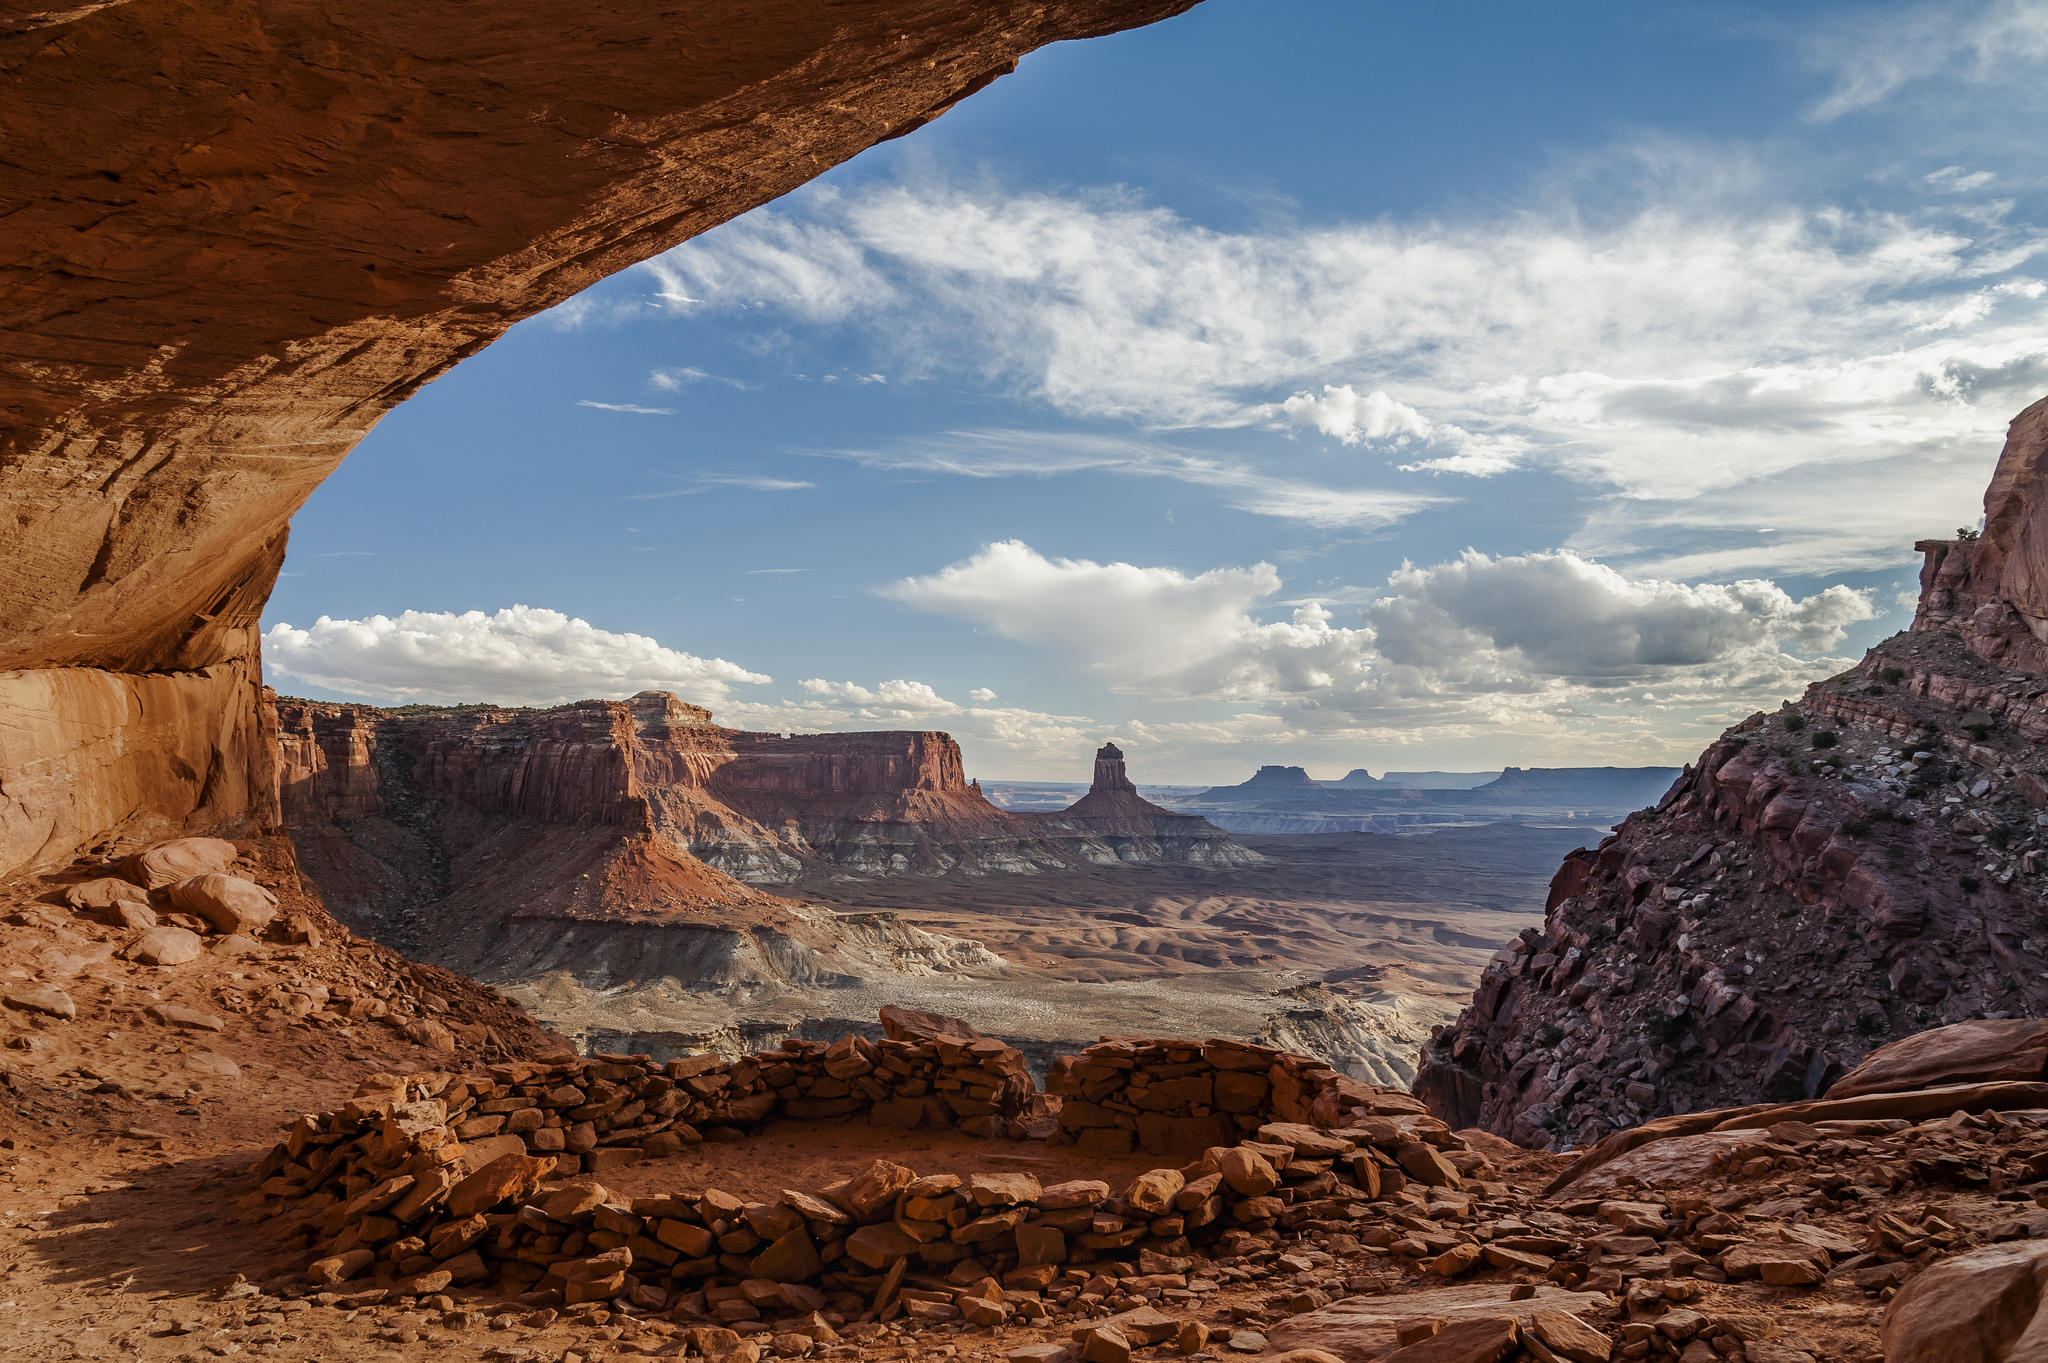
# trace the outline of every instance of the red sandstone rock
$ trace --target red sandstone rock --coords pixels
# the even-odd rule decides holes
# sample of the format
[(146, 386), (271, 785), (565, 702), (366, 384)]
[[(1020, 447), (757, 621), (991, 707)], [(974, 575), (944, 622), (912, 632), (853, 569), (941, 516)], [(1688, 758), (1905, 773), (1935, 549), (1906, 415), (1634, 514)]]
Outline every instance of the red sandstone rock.
[(2035, 1243), (1991, 1246), (1951, 1258), (1928, 1269), (1905, 1286), (1887, 1308), (1880, 1328), (1886, 1363), (2030, 1363), (2048, 1357), (2048, 1245)]
[[(2030, 626), (2048, 606), (2040, 517), (2048, 501), (2048, 401), (2016, 418), (1988, 498), (1983, 540), (1931, 542), (1915, 630), (1878, 644), (1856, 669), (1810, 687), (1799, 703), (1745, 720), (1712, 745), (1654, 808), (1634, 815), (1598, 848), (1574, 855), (1556, 880), (1543, 928), (1526, 930), (1488, 964), (1468, 1010), (1429, 1042), (1414, 1088), (1445, 1119), (1550, 1148), (1593, 1145), (1671, 1113), (1816, 1096), (1885, 1040), (1944, 1023), (2048, 1015), (2048, 829), (2037, 820), (2048, 803), (2048, 650)], [(2036, 1042), (2002, 1060), (1989, 1036), (2027, 1029), (1997, 1024), (1966, 1045), (1969, 1033), (1911, 1044), (1841, 1087), (1841, 1095), (1940, 1082), (1946, 1065), (1958, 1080), (2042, 1077)]]
[(217, 838), (183, 838), (156, 844), (126, 859), (120, 866), (122, 875), (148, 890), (166, 887), (193, 878), (226, 871), (239, 855), (233, 842)]
[[(0, 32), (9, 122), (4, 265), (12, 322), (0, 335), (0, 500), (12, 558), (0, 588), (0, 786), (0, 872), (65, 860), (145, 810), (144, 836), (276, 821), (264, 804), (266, 755), (256, 716), (257, 622), (283, 553), (286, 521), (358, 438), (399, 400), (524, 317), (792, 188), (868, 146), (926, 122), (1042, 44), (1135, 26), (1180, 11), (1190, 0), (837, 4), (803, 0), (766, 11), (714, 5), (677, 13), (606, 3), (562, 29), (499, 0), (425, 26), (413, 8), (372, 0), (280, 11), (248, 24), (160, 0), (27, 13)], [(289, 232), (290, 251), (263, 246), (272, 229)]]
[(1940, 1085), (2006, 1080), (2040, 1080), (2048, 1077), (2048, 1021), (2033, 1019), (1982, 1019), (1962, 1022), (1920, 1033), (1878, 1049), (1826, 1091), (1830, 1100), (1876, 1092), (1920, 1089)]
[(160, 966), (182, 965), (198, 959), (204, 949), (198, 935), (186, 929), (167, 924), (148, 929), (126, 951), (126, 955), (145, 964)]
[(530, 1157), (523, 1154), (506, 1154), (491, 1161), (455, 1185), (447, 1197), (447, 1211), (450, 1216), (459, 1219), (484, 1211), (535, 1186), (557, 1162), (550, 1156)]
[(202, 917), (218, 932), (229, 934), (261, 931), (275, 918), (278, 908), (278, 897), (254, 882), (227, 875), (205, 874), (181, 881), (167, 889), (166, 896), (173, 910)]

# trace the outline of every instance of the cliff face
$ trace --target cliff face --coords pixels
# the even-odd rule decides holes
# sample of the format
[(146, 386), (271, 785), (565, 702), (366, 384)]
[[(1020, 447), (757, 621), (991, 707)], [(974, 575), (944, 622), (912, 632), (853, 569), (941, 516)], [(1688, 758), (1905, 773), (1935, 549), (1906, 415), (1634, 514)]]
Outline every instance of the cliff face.
[[(10, 531), (0, 585), (0, 873), (60, 861), (112, 831), (222, 828), (275, 822), (254, 800), (262, 789), (255, 624), (282, 557), (287, 520), (362, 435), (396, 403), (525, 316), (793, 188), (878, 141), (913, 130), (1047, 42), (1111, 32), (1176, 14), (1193, 0), (897, 0), (660, 6), (593, 0), (564, 22), (536, 22), (530, 6), (483, 0), (423, 20), (418, 7), (371, 0), (194, 6), (169, 0), (121, 0), (0, 17), (0, 99), (10, 111), (0, 192), (0, 520)], [(100, 674), (20, 677), (56, 667)]]
[[(1176, 860), (1225, 865), (1257, 859), (1203, 819), (1168, 812), (1139, 799), (1116, 758), (1113, 779), (1086, 798), (1060, 816), (1017, 815), (994, 807), (966, 780), (959, 744), (942, 732), (889, 732), (784, 736), (727, 729), (666, 693), (647, 692), (624, 702), (582, 702), (537, 712), (486, 706), (391, 710), (290, 700), (276, 700), (279, 803), (308, 863), (345, 903), (391, 897), (397, 884), (433, 885), (431, 848), (449, 819), (489, 818), (653, 836), (722, 878), (773, 885), (835, 868), (876, 875), (1051, 871), (1085, 862)], [(390, 874), (370, 874), (364, 858), (384, 864)]]
[(2048, 634), (2048, 577), (2034, 550), (2048, 477), (2048, 401), (2017, 418), (1987, 497), (1987, 530), (1981, 540), (1930, 542), (1915, 628), (1876, 646), (1856, 669), (1811, 687), (1797, 704), (1743, 721), (1689, 766), (1654, 809), (1630, 816), (1599, 848), (1574, 854), (1554, 878), (1543, 930), (1528, 929), (1489, 964), (1470, 1008), (1427, 1046), (1416, 1089), (1453, 1125), (1475, 1124), (1530, 1144), (1575, 1145), (1663, 1114), (1813, 1095), (1883, 1041), (1941, 1023), (2048, 1012), (2048, 735), (2048, 672), (2037, 630)]

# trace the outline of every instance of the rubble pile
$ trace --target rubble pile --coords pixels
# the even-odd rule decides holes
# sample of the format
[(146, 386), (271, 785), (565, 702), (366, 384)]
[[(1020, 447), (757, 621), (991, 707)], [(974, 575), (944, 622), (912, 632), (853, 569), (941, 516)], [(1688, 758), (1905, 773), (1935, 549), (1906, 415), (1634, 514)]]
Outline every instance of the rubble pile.
[(1350, 1125), (1354, 1115), (1410, 1116), (1427, 1112), (1423, 1104), (1407, 1094), (1352, 1080), (1321, 1060), (1257, 1045), (1214, 1039), (1199, 1043), (1187, 1040), (1108, 1038), (1077, 1055), (1058, 1058), (1048, 1072), (1046, 1091), (1063, 1099), (1058, 1119), (1061, 1138), (1092, 1154), (1119, 1154), (1135, 1149), (1157, 1154), (1183, 1153), (1238, 1141), (1272, 1119), (1331, 1128)]

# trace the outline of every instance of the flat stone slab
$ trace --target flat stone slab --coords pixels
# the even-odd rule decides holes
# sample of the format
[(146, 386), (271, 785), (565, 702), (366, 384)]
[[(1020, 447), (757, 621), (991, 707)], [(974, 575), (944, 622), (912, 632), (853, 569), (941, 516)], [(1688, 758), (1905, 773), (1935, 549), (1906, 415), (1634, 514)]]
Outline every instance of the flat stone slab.
[(1414, 1293), (1352, 1297), (1289, 1320), (1268, 1330), (1268, 1355), (1304, 1348), (1322, 1349), (1349, 1363), (1375, 1363), (1399, 1348), (1398, 1333), (1401, 1327), (1421, 1320), (1441, 1319), (1451, 1323), (1495, 1317), (1510, 1318), (1525, 1326), (1537, 1310), (1555, 1309), (1578, 1315), (1613, 1305), (1605, 1294), (1572, 1292), (1550, 1284), (1539, 1285), (1534, 1295), (1519, 1301), (1511, 1300), (1514, 1282), (1457, 1284)]

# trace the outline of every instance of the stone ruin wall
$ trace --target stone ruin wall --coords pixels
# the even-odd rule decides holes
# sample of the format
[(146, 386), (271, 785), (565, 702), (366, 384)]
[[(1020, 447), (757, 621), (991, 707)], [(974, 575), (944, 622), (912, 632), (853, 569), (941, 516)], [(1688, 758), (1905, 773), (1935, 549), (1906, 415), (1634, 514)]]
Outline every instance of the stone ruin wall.
[[(1407, 1095), (1344, 1081), (1310, 1058), (1229, 1042), (1110, 1040), (1062, 1062), (1059, 1083), (1097, 1095), (1071, 1101), (1113, 1115), (1113, 1125), (1053, 1126), (1017, 1050), (985, 1037), (926, 1035), (805, 1042), (732, 1061), (615, 1056), (493, 1067), (481, 1074), (381, 1077), (341, 1110), (299, 1119), (263, 1162), (244, 1209), (289, 1219), (311, 1260), (308, 1276), (341, 1294), (426, 1295), (456, 1284), (493, 1284), (540, 1306), (620, 1297), (652, 1310), (687, 1304), (729, 1321), (755, 1317), (749, 1294), (778, 1309), (840, 1308), (995, 1323), (1017, 1307), (1000, 1290), (1042, 1290), (1077, 1266), (1164, 1263), (1234, 1236), (1350, 1225), (1410, 1183), (1453, 1188), (1484, 1163)], [(777, 1118), (865, 1123), (882, 1129), (936, 1126), (1012, 1140), (1036, 1132), (1095, 1151), (1148, 1147), (1162, 1129), (1183, 1140), (1223, 1136), (1175, 1151), (1192, 1163), (1148, 1171), (1120, 1190), (1090, 1178), (1048, 1186), (1016, 1172), (926, 1177), (883, 1159), (817, 1191), (785, 1190), (777, 1203), (750, 1202), (715, 1189), (615, 1198), (600, 1180), (627, 1165), (678, 1154), (702, 1139), (739, 1140)], [(1192, 1077), (1243, 1095), (1267, 1081), (1258, 1103), (1215, 1124), (1152, 1127), (1153, 1095), (1174, 1094), (1171, 1122), (1204, 1121)], [(955, 1285), (943, 1293), (916, 1286), (936, 1275)]]

